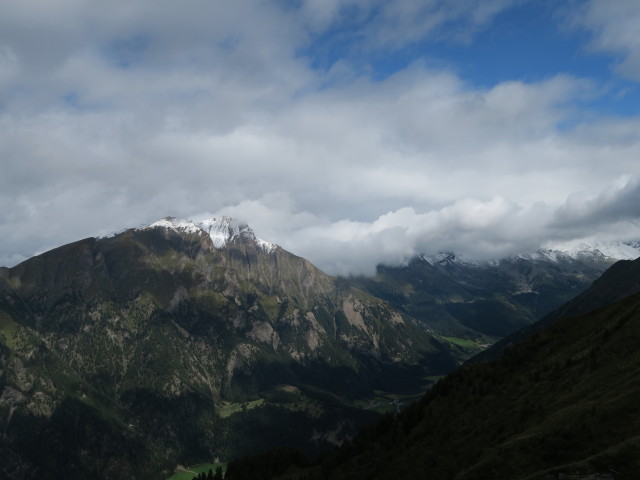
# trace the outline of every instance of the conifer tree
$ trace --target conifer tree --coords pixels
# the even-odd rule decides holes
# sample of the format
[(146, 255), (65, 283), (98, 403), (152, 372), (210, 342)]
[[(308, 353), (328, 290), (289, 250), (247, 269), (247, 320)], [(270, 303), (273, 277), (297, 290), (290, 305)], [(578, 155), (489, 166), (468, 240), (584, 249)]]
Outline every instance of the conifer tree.
[(213, 478), (213, 480), (223, 480), (222, 466), (218, 466), (216, 469), (215, 475), (211, 478)]

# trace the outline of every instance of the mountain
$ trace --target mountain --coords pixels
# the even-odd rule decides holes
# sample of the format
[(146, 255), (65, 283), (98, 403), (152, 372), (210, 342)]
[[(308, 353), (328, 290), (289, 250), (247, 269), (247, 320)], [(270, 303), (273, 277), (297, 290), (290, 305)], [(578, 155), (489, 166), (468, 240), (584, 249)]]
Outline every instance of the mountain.
[(107, 238), (88, 238), (39, 255), (11, 268), (0, 268), (0, 477), (12, 479), (45, 478), (158, 478), (175, 466), (217, 457), (225, 458), (278, 445), (293, 445), (317, 452), (352, 435), (360, 424), (377, 418), (384, 402), (424, 388), (430, 376), (439, 376), (456, 366), (453, 348), (408, 315), (346, 282), (324, 274), (307, 261), (257, 237), (248, 226), (224, 217), (198, 223), (167, 217), (145, 228), (131, 229)]
[(374, 278), (360, 277), (349, 279), (358, 287), (379, 298), (386, 300), (397, 309), (423, 322), (431, 329), (467, 351), (469, 357), (508, 334), (537, 321), (583, 291), (609, 267), (619, 259), (634, 259), (640, 257), (640, 242), (599, 242), (576, 244), (564, 249), (548, 249), (493, 261), (480, 261), (464, 258), (451, 253), (413, 258), (406, 266), (379, 266)]
[(614, 303), (627, 297), (640, 292), (640, 265), (639, 261), (621, 260), (611, 267), (586, 290), (562, 306), (547, 315), (539, 321), (527, 327), (523, 328), (508, 335), (486, 350), (469, 359), (469, 364), (498, 358), (506, 348), (525, 340), (562, 318), (579, 315)]
[[(268, 463), (268, 458), (256, 457), (230, 464), (227, 473), (228, 480), (242, 480), (259, 465), (269, 465), (272, 474), (260, 478), (295, 479), (383, 479), (388, 478), (417, 479), (428, 478), (464, 480), (478, 479), (541, 480), (565, 479), (604, 480), (637, 478), (640, 467), (640, 384), (638, 377), (640, 363), (640, 293), (635, 293), (605, 307), (585, 312), (579, 303), (572, 302), (563, 309), (566, 313), (580, 311), (584, 313), (559, 319), (523, 343), (510, 348), (497, 360), (465, 366), (444, 378), (419, 401), (399, 414), (387, 416), (375, 426), (365, 428), (353, 441), (316, 462), (280, 455), (281, 463)], [(620, 297), (637, 290), (640, 260), (614, 265), (590, 290), (591, 295)]]
[(176, 465), (259, 452), (271, 446), (297, 446), (312, 454), (350, 438), (361, 425), (397, 408), (455, 367), (481, 343), (490, 342), (548, 309), (555, 308), (566, 295), (586, 287), (586, 282), (612, 260), (601, 253), (565, 258), (558, 254), (482, 263), (461, 261), (459, 257), (417, 258), (408, 267), (381, 267), (375, 279), (330, 277), (310, 263), (256, 236), (248, 226), (226, 217), (197, 222), (168, 217), (147, 227), (127, 230), (107, 238), (89, 238), (49, 251), (12, 268), (0, 268), (0, 477), (11, 479), (50, 478), (159, 478)]

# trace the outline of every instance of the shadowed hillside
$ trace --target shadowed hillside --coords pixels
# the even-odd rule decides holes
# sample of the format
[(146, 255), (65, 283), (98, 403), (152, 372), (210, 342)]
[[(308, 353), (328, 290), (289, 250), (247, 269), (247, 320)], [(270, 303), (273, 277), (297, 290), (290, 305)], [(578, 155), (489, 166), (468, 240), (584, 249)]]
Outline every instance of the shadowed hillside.
[[(634, 479), (640, 469), (640, 319), (640, 294), (635, 294), (609, 306), (580, 315), (561, 319), (523, 343), (509, 348), (499, 360), (465, 366), (444, 378), (418, 402), (396, 416), (389, 416), (376, 425), (363, 429), (356, 439), (323, 459), (317, 466), (301, 466), (293, 473), (276, 475), (272, 478), (343, 479), (431, 478), (464, 480), (479, 479), (546, 479), (569, 478)], [(638, 276), (628, 275), (640, 261), (619, 265), (593, 286), (592, 295), (631, 291)], [(608, 290), (607, 277), (618, 279), (618, 289)], [(234, 473), (235, 467), (231, 464), (229, 480), (248, 478)]]

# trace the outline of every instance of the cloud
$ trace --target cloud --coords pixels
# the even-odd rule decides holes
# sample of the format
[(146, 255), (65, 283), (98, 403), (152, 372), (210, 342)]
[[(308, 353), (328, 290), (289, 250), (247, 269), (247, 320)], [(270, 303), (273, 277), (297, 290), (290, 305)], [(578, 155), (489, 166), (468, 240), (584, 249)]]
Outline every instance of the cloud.
[(401, 48), (407, 44), (419, 41), (432, 36), (442, 37), (455, 41), (468, 41), (480, 28), (484, 27), (499, 13), (518, 3), (517, 0), (500, 0), (452, 2), (441, 0), (420, 1), (416, 0), (398, 0), (393, 2), (381, 2), (380, 13), (372, 21), (372, 25), (368, 25), (368, 33), (369, 41), (377, 47), (392, 48)]
[(556, 212), (555, 225), (559, 227), (570, 228), (578, 228), (584, 230), (592, 229), (596, 225), (605, 226), (627, 221), (632, 221), (640, 219), (640, 179), (636, 177), (623, 177), (608, 188), (596, 195), (583, 192), (570, 195), (566, 203)]
[(633, 0), (618, 0), (611, 2), (606, 2), (595, 0), (590, 0), (579, 10), (575, 12), (572, 21), (574, 26), (588, 29), (593, 35), (591, 46), (594, 50), (615, 54), (619, 58), (617, 67), (620, 73), (634, 80), (640, 80), (640, 33), (637, 26), (640, 21), (640, 4)]
[[(535, 82), (511, 79), (489, 87), (473, 85), (448, 68), (437, 68), (418, 56), (408, 67), (379, 79), (359, 67), (373, 51), (385, 52), (426, 39), (435, 42), (467, 41), (517, 1), (463, 2), (426, 1), (368, 2), (357, 0), (305, 1), (286, 7), (287, 2), (185, 2), (178, 8), (169, 1), (112, 2), (104, 5), (82, 0), (56, 0), (29, 4), (10, 0), (0, 6), (0, 205), (0, 264), (10, 265), (41, 250), (91, 235), (102, 235), (171, 215), (186, 217), (223, 214), (244, 218), (261, 235), (335, 273), (372, 272), (377, 262), (401, 262), (413, 255), (448, 250), (485, 258), (537, 248), (549, 239), (561, 239), (603, 229), (629, 233), (622, 223), (633, 220), (634, 179), (640, 176), (639, 118), (595, 118), (582, 111), (583, 100), (597, 98), (603, 89), (595, 81), (560, 73)], [(339, 41), (349, 35), (328, 71), (315, 68), (308, 46)], [(608, 186), (630, 178), (620, 190)]]
[(483, 202), (473, 198), (465, 198), (440, 208), (420, 212), (411, 207), (390, 211), (369, 222), (343, 219), (334, 222), (297, 209), (294, 201), (284, 193), (241, 203), (204, 216), (230, 215), (248, 222), (259, 236), (276, 241), (283, 247), (312, 260), (318, 267), (330, 273), (342, 275), (359, 274), (372, 275), (377, 264), (399, 265), (418, 255), (455, 252), (474, 259), (496, 259), (524, 253), (531, 253), (540, 248), (591, 238), (624, 240), (637, 238), (638, 230), (634, 224), (640, 220), (640, 180), (636, 177), (619, 179), (597, 194), (572, 194), (559, 206), (537, 203), (524, 207), (499, 196)]
[(522, 1), (518, 0), (466, 0), (454, 2), (443, 0), (397, 0), (393, 1), (335, 0), (303, 0), (300, 4), (300, 14), (315, 31), (323, 31), (329, 28), (344, 30), (348, 28), (352, 31), (349, 36), (345, 31), (341, 41), (348, 35), (351, 42), (361, 49), (375, 48), (394, 49), (402, 48), (409, 44), (435, 37), (456, 41), (468, 41), (480, 29), (486, 26), (495, 16)]

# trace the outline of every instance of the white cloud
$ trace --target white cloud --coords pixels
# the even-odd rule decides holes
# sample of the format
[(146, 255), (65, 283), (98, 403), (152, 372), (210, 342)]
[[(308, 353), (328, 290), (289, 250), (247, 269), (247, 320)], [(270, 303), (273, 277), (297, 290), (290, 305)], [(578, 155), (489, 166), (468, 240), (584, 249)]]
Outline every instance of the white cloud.
[(636, 80), (640, 80), (640, 31), (638, 27), (640, 20), (640, 3), (634, 0), (618, 0), (612, 1), (590, 0), (583, 7), (573, 18), (573, 24), (580, 27), (586, 28), (592, 32), (593, 36), (591, 47), (596, 50), (613, 53), (619, 56), (619, 71), (624, 75)]
[(494, 259), (522, 253), (530, 253), (541, 247), (583, 238), (622, 239), (637, 238), (638, 230), (634, 224), (640, 216), (640, 182), (637, 177), (619, 178), (597, 194), (573, 194), (560, 206), (537, 203), (525, 207), (499, 197), (483, 201), (472, 198), (465, 198), (440, 208), (420, 212), (411, 207), (390, 211), (368, 222), (344, 219), (333, 221), (317, 217), (309, 212), (296, 210), (295, 202), (285, 194), (244, 202), (234, 207), (227, 207), (213, 214), (237, 216), (253, 226), (258, 235), (276, 241), (282, 246), (310, 259), (319, 267), (333, 274), (373, 274), (378, 263), (393, 265), (404, 263), (416, 255), (458, 252), (475, 259)]
[[(300, 52), (317, 36), (352, 21), (362, 31), (355, 34), (357, 49), (371, 48), (377, 41), (392, 49), (427, 36), (447, 35), (462, 40), (490, 23), (494, 16), (516, 2), (417, 2), (307, 1), (289, 10), (277, 2), (183, 2), (110, 2), (42, 1), (35, 10), (16, 0), (0, 5), (0, 205), (0, 264), (12, 264), (43, 249), (91, 235), (100, 235), (172, 215), (189, 217), (218, 214), (234, 215), (249, 222), (260, 235), (310, 259), (333, 273), (371, 272), (377, 262), (397, 263), (417, 253), (450, 250), (485, 257), (534, 248), (549, 239), (584, 234), (589, 227), (628, 232), (622, 222), (633, 219), (634, 179), (640, 177), (638, 119), (583, 118), (580, 101), (600, 93), (597, 84), (562, 74), (536, 82), (508, 81), (489, 88), (472, 86), (447, 69), (435, 69), (420, 61), (381, 81), (362, 75), (347, 54), (328, 72), (314, 71)], [(570, 193), (609, 191), (605, 186), (624, 178), (630, 179), (621, 190), (598, 194), (579, 210)], [(560, 127), (568, 120), (575, 128)], [(609, 215), (619, 223), (605, 223)]]

